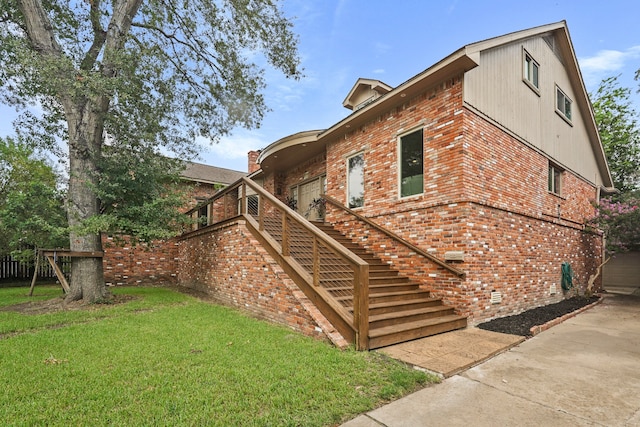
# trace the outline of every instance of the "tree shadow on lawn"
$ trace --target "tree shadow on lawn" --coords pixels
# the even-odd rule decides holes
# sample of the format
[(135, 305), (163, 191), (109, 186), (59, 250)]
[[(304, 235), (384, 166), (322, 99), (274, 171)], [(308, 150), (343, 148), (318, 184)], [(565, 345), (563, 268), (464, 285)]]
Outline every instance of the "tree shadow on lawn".
[(11, 312), (15, 312), (28, 315), (33, 315), (48, 314), (63, 311), (88, 310), (93, 310), (98, 309), (102, 306), (107, 305), (122, 304), (140, 298), (133, 295), (126, 295), (119, 294), (112, 295), (108, 302), (101, 304), (88, 304), (82, 301), (78, 301), (66, 302), (63, 296), (58, 297), (46, 300), (36, 301), (30, 301), (3, 307), (0, 307), (0, 311)]

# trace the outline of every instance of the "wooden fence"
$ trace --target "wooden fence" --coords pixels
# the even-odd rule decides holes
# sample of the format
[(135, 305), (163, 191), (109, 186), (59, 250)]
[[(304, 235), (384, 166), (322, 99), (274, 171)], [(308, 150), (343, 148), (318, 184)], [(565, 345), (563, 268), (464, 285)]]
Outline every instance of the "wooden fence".
[[(9, 255), (0, 257), (0, 280), (25, 280), (30, 279), (33, 277), (35, 266), (35, 259), (30, 262), (23, 262), (16, 260)], [(38, 279), (55, 279), (56, 275), (54, 270), (44, 258), (41, 258), (39, 264)], [(71, 259), (70, 257), (58, 257), (57, 261), (62, 271), (66, 273), (70, 271)]]

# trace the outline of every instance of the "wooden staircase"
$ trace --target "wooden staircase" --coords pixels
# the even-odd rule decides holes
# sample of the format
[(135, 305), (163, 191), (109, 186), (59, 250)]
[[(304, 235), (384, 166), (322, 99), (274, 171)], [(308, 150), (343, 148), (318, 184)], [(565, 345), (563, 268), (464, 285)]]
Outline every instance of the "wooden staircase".
[[(357, 244), (326, 223), (313, 223), (319, 228), (369, 264), (369, 347), (373, 349), (466, 327), (467, 323), (466, 318), (455, 314), (453, 307), (445, 306), (440, 298), (431, 298), (429, 291), (420, 288), (420, 284), (404, 276), (370, 252)], [(352, 298), (343, 295), (335, 297), (352, 312)]]
[[(440, 298), (431, 298), (429, 291), (420, 288), (420, 284), (404, 276), (370, 252), (351, 240), (327, 223), (313, 222), (315, 226), (369, 264), (369, 348), (373, 349), (428, 336), (466, 327), (467, 319), (455, 314), (453, 307), (445, 306)], [(353, 314), (353, 286), (350, 278), (353, 273), (341, 265), (324, 262), (320, 272), (319, 286), (323, 287), (341, 304)], [(298, 232), (294, 225), (291, 231), (291, 254), (308, 271), (312, 271), (312, 259), (310, 249), (313, 244), (306, 233)], [(281, 241), (281, 233), (278, 222), (265, 219), (265, 227), (275, 239)], [(332, 254), (324, 254), (326, 260)]]

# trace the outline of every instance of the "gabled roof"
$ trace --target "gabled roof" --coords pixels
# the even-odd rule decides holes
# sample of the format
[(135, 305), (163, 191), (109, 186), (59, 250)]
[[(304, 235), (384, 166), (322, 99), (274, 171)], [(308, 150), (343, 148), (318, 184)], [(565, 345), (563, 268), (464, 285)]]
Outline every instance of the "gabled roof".
[(349, 93), (343, 103), (348, 108), (356, 93), (367, 85), (380, 91), (380, 96), (354, 110), (351, 114), (324, 131), (302, 132), (275, 142), (262, 152), (258, 160), (262, 166), (264, 161), (272, 169), (277, 163), (273, 158), (279, 153), (285, 155), (295, 148), (297, 154), (303, 152), (302, 147), (307, 146), (306, 150), (323, 148), (328, 142), (339, 138), (388, 110), (405, 102), (405, 98), (415, 96), (447, 78), (469, 71), (480, 65), (480, 52), (528, 38), (554, 34), (558, 43), (558, 48), (577, 98), (575, 102), (583, 113), (585, 124), (596, 161), (605, 187), (612, 187), (613, 183), (597, 128), (590, 102), (588, 97), (565, 21), (562, 21), (511, 33), (466, 45), (415, 76), (394, 88), (376, 80), (359, 79)]
[[(360, 105), (365, 106), (367, 103), (372, 102), (380, 96), (385, 94), (392, 90), (392, 87), (378, 80), (371, 79), (359, 78), (343, 102), (343, 106), (351, 110), (356, 109)], [(372, 90), (375, 93), (364, 100), (362, 94), (370, 94)]]
[(248, 173), (198, 163), (190, 162), (186, 162), (186, 167), (181, 175), (185, 180), (209, 184), (219, 184), (228, 185), (247, 175)]
[(568, 74), (572, 87), (577, 99), (574, 100), (583, 114), (585, 125), (598, 166), (607, 191), (613, 191), (613, 182), (607, 162), (603, 146), (601, 142), (591, 103), (589, 99), (568, 30), (565, 20), (558, 22), (515, 32), (467, 45), (463, 49), (468, 56), (477, 57), (483, 51), (507, 44), (530, 38), (554, 34), (558, 43), (557, 47), (562, 58)]
[(511, 33), (466, 45), (362, 108), (357, 110), (319, 135), (317, 139), (334, 138), (364, 123), (372, 116), (384, 111), (393, 105), (401, 103), (403, 98), (416, 94), (433, 84), (457, 73), (466, 72), (480, 65), (480, 53), (486, 50), (533, 37), (555, 34), (559, 50), (577, 98), (575, 102), (583, 113), (585, 124), (596, 161), (600, 170), (604, 185), (609, 190), (613, 190), (613, 183), (587, 92), (585, 87), (565, 21), (553, 23)]

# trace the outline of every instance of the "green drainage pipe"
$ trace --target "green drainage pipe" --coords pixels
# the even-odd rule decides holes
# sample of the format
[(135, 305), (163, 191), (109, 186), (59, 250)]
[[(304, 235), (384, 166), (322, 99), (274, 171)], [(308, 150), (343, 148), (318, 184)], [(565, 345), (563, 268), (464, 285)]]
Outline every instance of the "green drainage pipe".
[(561, 285), (563, 290), (567, 291), (573, 287), (573, 282), (574, 274), (570, 265), (568, 262), (564, 262), (561, 267), (562, 277), (561, 281)]

